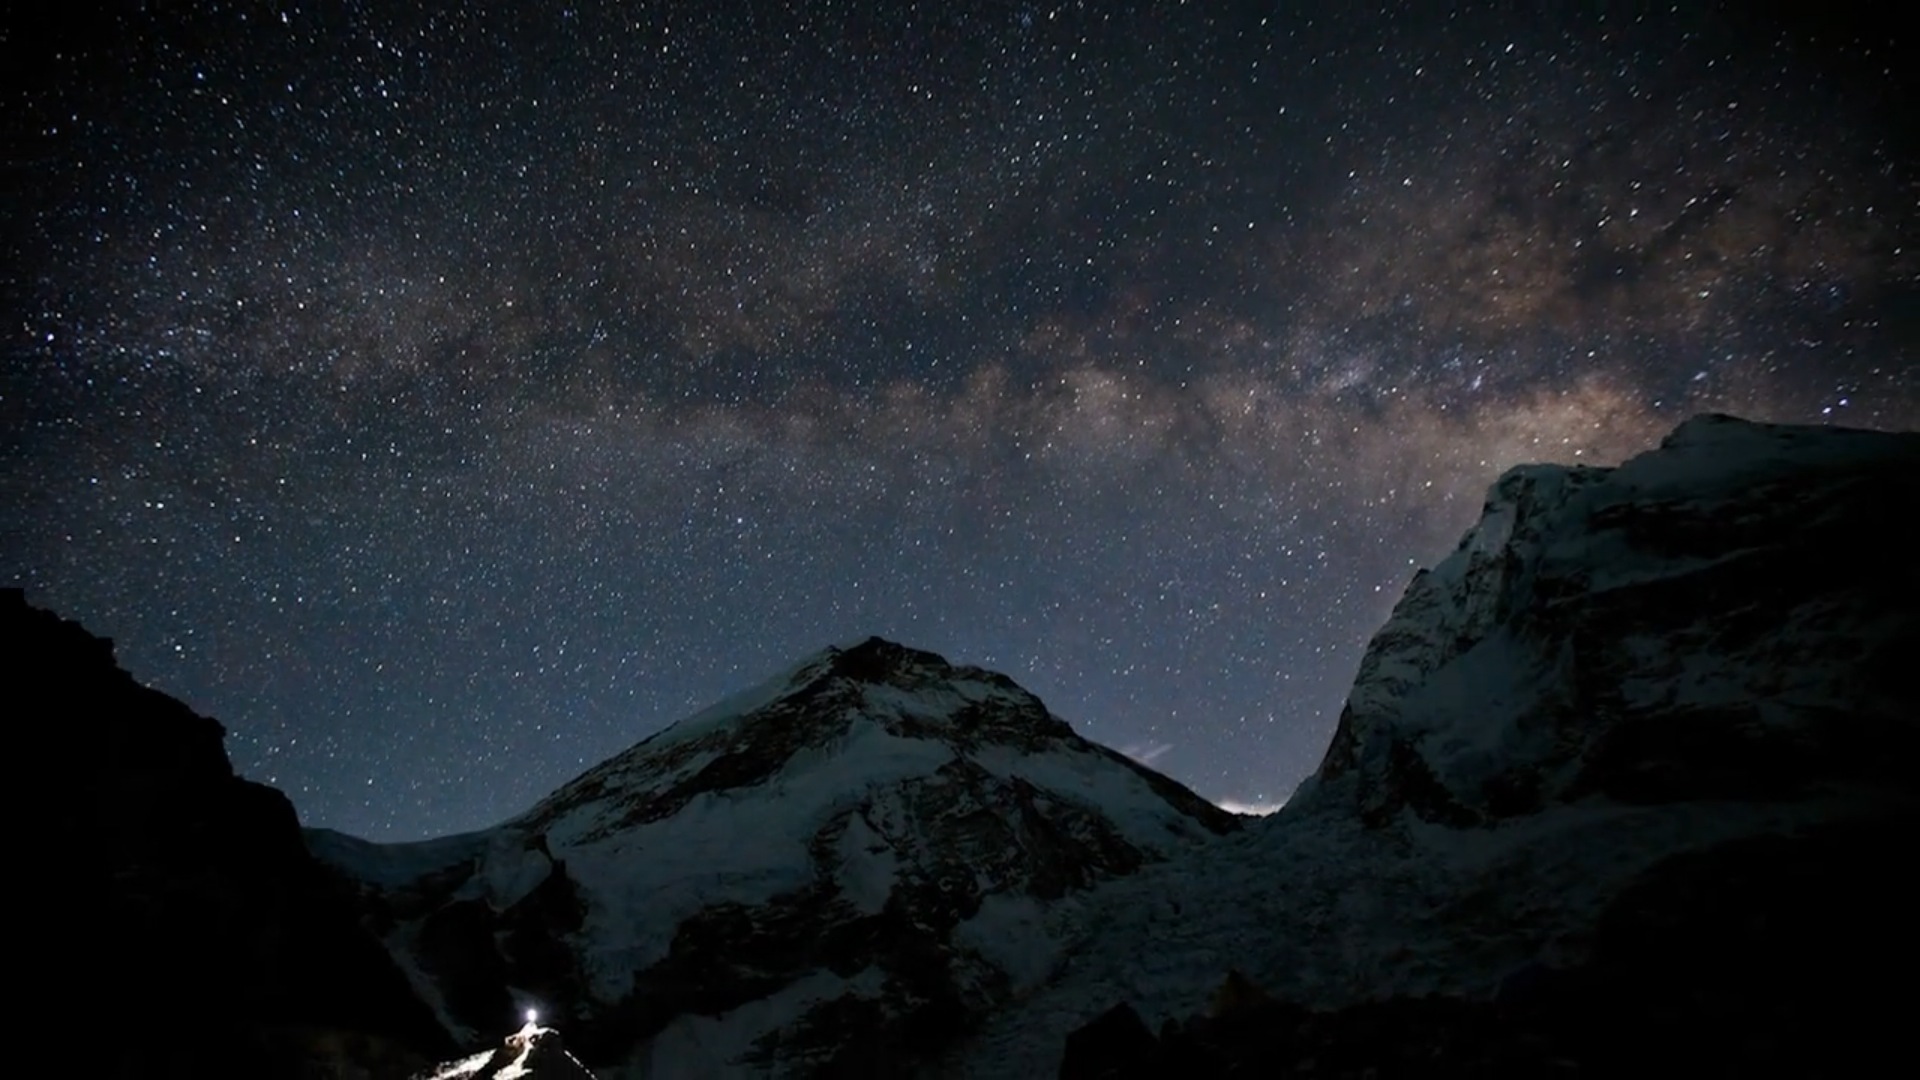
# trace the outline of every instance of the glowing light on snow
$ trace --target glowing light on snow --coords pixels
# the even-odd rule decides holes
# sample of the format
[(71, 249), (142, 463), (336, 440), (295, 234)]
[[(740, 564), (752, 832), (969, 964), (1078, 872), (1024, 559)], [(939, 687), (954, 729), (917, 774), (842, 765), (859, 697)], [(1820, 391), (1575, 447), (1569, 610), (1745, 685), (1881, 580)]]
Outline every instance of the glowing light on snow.
[(538, 1021), (538, 1009), (529, 1008), (525, 1012), (525, 1020), (528, 1025), (535, 1025)]

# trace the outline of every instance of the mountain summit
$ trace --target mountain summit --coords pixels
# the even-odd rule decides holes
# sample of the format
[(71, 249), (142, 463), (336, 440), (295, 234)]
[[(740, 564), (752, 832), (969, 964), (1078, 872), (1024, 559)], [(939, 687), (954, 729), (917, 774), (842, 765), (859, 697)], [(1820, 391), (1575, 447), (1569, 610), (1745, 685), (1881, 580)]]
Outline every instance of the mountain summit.
[(977, 1016), (1038, 984), (1064, 959), (1049, 938), (1048, 921), (1091, 885), (1157, 862), (1238, 827), (1240, 821), (1172, 781), (1080, 736), (1009, 678), (875, 638), (813, 655), (763, 684), (684, 720), (581, 775), (516, 819), (480, 833), (410, 845), (377, 845), (322, 831), (309, 834), (315, 853), (359, 882), (374, 922), (451, 1031), (470, 1039), (496, 1034), (520, 1004), (534, 1002), (564, 1025), (583, 1059), (663, 1077), (758, 1070), (898, 1072), (969, 1028)]

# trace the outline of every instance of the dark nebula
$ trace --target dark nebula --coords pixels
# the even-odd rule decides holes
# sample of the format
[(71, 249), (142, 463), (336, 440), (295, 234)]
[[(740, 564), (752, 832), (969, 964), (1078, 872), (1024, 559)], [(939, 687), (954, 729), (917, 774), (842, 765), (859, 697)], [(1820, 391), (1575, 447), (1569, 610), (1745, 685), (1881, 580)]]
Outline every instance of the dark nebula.
[(1920, 267), (1911, 39), (1843, 4), (1784, 6), (1454, 5), (823, 2), (560, 5), (257, 4), (125, 5), (49, 27), (10, 13), (2, 34), (5, 216), (0, 241), (0, 573), (31, 598), (114, 638), (134, 673), (223, 721), (242, 771), (288, 790), (307, 821), (383, 838), (490, 825), (607, 755), (821, 645), (879, 634), (1008, 672), (1076, 726), (1225, 802), (1274, 803), (1318, 762), (1362, 647), (1413, 570), (1444, 554), (1501, 468), (1532, 460), (1613, 462), (1698, 410), (1879, 427), (1920, 426)]

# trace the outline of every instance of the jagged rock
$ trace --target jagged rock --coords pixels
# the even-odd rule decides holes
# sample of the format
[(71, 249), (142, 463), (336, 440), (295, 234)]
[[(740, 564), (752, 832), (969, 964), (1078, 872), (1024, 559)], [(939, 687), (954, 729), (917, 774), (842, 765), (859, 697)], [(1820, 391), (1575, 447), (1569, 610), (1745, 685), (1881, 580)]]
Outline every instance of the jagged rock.
[(360, 882), (368, 916), (453, 1029), (472, 1039), (498, 1030), (520, 1000), (532, 1000), (565, 1025), (583, 1061), (665, 1077), (726, 1073), (895, 1075), (914, 1068), (989, 1011), (1039, 983), (1068, 958), (1047, 927), (1057, 910), (1090, 887), (1236, 829), (1240, 821), (1166, 778), (1082, 738), (1010, 679), (877, 639), (820, 653), (760, 687), (684, 721), (584, 774), (520, 817), (483, 833), (414, 845), (377, 846), (335, 834), (311, 833), (314, 850)]
[(1238, 969), (1231, 969), (1210, 999), (1208, 1015), (1216, 1019), (1232, 1017), (1260, 1009), (1270, 1004), (1272, 999), (1265, 991)]
[(1118, 1078), (1162, 1074), (1165, 1063), (1160, 1042), (1132, 1007), (1122, 1002), (1068, 1036), (1060, 1072), (1061, 1080), (1114, 1080)]
[(49, 1029), (74, 1029), (71, 1045), (84, 1046), (90, 1074), (100, 1076), (300, 1075), (337, 1065), (375, 1076), (403, 1076), (453, 1046), (376, 941), (361, 930), (350, 898), (307, 853), (292, 806), (279, 791), (235, 777), (223, 748), (223, 728), (174, 699), (137, 683), (115, 663), (111, 643), (26, 602), (20, 589), (0, 589), (0, 681), (9, 696), (9, 720), (40, 743), (59, 778), (32, 829), (58, 872), (36, 873), (32, 903), (47, 905), (30, 924), (34, 935), (59, 946), (29, 950), (35, 958), (21, 980), (38, 1000), (54, 1003)]

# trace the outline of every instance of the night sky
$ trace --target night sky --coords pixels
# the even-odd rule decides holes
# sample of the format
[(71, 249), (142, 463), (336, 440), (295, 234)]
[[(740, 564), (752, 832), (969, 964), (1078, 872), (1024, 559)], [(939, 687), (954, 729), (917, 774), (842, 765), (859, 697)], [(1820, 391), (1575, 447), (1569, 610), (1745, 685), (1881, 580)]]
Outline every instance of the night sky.
[(3, 15), (4, 232), (0, 234), (0, 578), (115, 641), (133, 673), (225, 722), (236, 767), (289, 793), (308, 823), (403, 839), (494, 824), (612, 752), (824, 645), (878, 634), (1010, 673), (1088, 736), (1124, 749), (1221, 802), (1273, 804), (1317, 764), (1364, 645), (1413, 571), (1448, 551), (1501, 468), (1530, 460), (1616, 462), (1698, 410), (1889, 428), (1920, 426), (1920, 190), (1910, 41), (1840, 3), (1636, 13), (1636, 6), (1124, 3), (534, 4), (159, 4), (32, 31)]

